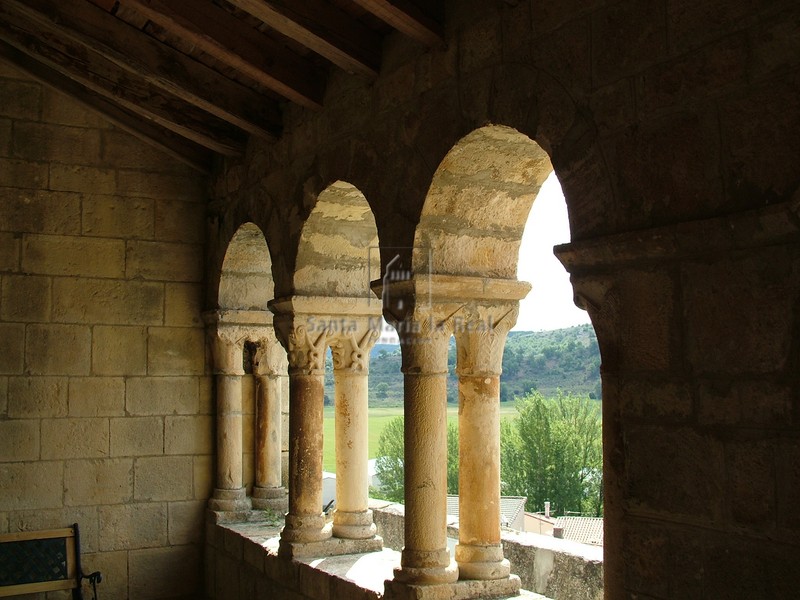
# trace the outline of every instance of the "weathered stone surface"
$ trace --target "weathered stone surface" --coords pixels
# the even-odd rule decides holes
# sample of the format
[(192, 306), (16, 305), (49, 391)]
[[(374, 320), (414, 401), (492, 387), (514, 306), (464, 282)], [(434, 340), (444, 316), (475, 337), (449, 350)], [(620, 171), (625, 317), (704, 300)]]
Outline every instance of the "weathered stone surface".
[(168, 506), (168, 536), (170, 545), (197, 544), (202, 540), (204, 519), (207, 504), (205, 500), (177, 502), (170, 502)]
[(202, 375), (205, 370), (205, 334), (203, 330), (198, 328), (183, 328), (149, 327), (148, 332), (147, 370), (150, 375)]
[(133, 494), (133, 461), (129, 459), (104, 459), (100, 460), (74, 460), (65, 462), (64, 487), (65, 504), (73, 506), (104, 504), (123, 504), (131, 501)]
[[(22, 322), (45, 322), (50, 319), (51, 309), (51, 278), (26, 275), (28, 276), (7, 276), (3, 278), (2, 295), (0, 302), (0, 316), (4, 320)], [(4, 351), (1, 355), (9, 356)]]
[(148, 324), (160, 324), (163, 317), (164, 289), (160, 283), (103, 279), (67, 278), (56, 278), (53, 283), (53, 318), (63, 322), (78, 323), (143, 325)]
[(128, 556), (129, 574), (129, 593), (131, 597), (195, 597), (200, 593), (199, 586), (200, 580), (198, 576), (202, 563), (200, 554), (195, 546), (186, 545), (169, 547), (146, 549), (131, 551)]
[(104, 533), (100, 541), (100, 551), (127, 550), (160, 547), (165, 546), (167, 541), (167, 506), (163, 503), (133, 503), (122, 505), (106, 506), (98, 508), (100, 528)]
[(34, 120), (38, 119), (41, 106), (41, 86), (33, 82), (4, 79), (0, 88), (0, 115), (23, 120)]
[(39, 455), (39, 420), (22, 420), (16, 419), (0, 421), (0, 462), (11, 462), (32, 461), (37, 459)]
[(129, 378), (126, 382), (126, 410), (133, 415), (193, 414), (197, 411), (198, 403), (198, 384), (196, 379), (188, 377), (150, 377), (148, 378)]
[(109, 456), (109, 435), (108, 418), (63, 418), (61, 419), (43, 419), (41, 425), (42, 447), (42, 459), (89, 458), (104, 458)]
[(12, 375), (22, 374), (24, 362), (25, 334), (25, 326), (21, 324), (14, 324), (0, 323), (0, 373)]
[(82, 235), (134, 239), (149, 239), (153, 237), (154, 227), (154, 204), (152, 200), (144, 199), (134, 199), (116, 196), (91, 196), (84, 197), (82, 204)]
[(128, 278), (175, 282), (199, 282), (203, 280), (203, 265), (202, 254), (196, 245), (155, 242), (136, 241), (127, 243), (126, 274)]
[(80, 417), (123, 416), (125, 409), (125, 380), (120, 377), (88, 377), (82, 378), (70, 377), (68, 390), (69, 416)]
[(69, 156), (73, 164), (86, 165), (97, 165), (100, 158), (100, 136), (98, 130), (34, 122), (16, 123), (14, 134), (14, 153), (17, 157), (33, 160), (59, 160), (64, 156)]
[(64, 191), (83, 192), (91, 194), (101, 194), (110, 195), (115, 193), (116, 174), (114, 170), (94, 167), (69, 165), (54, 163), (50, 165), (49, 179), (50, 189)]
[(66, 417), (68, 410), (68, 381), (66, 377), (11, 377), (8, 381), (8, 416), (12, 418), (60, 417)]
[(157, 457), (137, 458), (135, 466), (134, 497), (136, 501), (160, 501), (187, 500), (193, 498), (192, 479), (193, 475), (192, 458), (188, 457)]
[(94, 326), (92, 333), (92, 372), (96, 375), (144, 375), (147, 370), (147, 329), (142, 327), (102, 326)]
[(4, 188), (0, 190), (0, 229), (8, 231), (62, 235), (80, 235), (81, 194), (39, 190)]
[(211, 416), (201, 415), (203, 416), (169, 416), (165, 418), (164, 429), (164, 454), (189, 454), (194, 455), (211, 454), (214, 447), (213, 438), (214, 424)]
[(49, 174), (48, 169), (46, 164), (12, 159), (0, 158), (0, 186), (14, 188), (36, 188), (47, 185)]
[(164, 420), (160, 417), (124, 417), (110, 419), (110, 439), (111, 455), (132, 457), (137, 456), (160, 455), (164, 453)]
[(88, 375), (90, 371), (91, 341), (91, 332), (89, 327), (78, 325), (47, 324), (49, 325), (31, 325), (27, 328), (26, 337), (26, 364), (29, 372), (36, 375)]
[(63, 463), (59, 461), (39, 461), (26, 463), (8, 463), (0, 464), (0, 479), (5, 483), (0, 488), (0, 511), (27, 510), (61, 507), (63, 502)]
[(82, 238), (74, 236), (28, 235), (23, 242), (23, 257), (22, 266), (26, 271), (39, 274), (121, 278), (124, 274), (125, 264), (125, 246), (121, 240)]

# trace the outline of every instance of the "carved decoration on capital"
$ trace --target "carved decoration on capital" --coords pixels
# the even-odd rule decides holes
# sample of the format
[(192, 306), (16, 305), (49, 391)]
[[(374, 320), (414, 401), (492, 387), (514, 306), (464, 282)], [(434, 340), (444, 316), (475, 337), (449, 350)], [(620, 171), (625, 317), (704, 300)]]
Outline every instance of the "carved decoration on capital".
[(282, 345), (286, 348), (288, 360), (288, 369), (290, 374), (298, 374), (319, 375), (324, 373), (324, 365), (325, 355), (328, 343), (328, 331), (324, 329), (318, 329), (309, 325), (310, 320), (299, 316), (291, 316), (275, 320), (275, 331)]
[(453, 332), (454, 318), (461, 306), (442, 305), (438, 306), (416, 307), (413, 313), (394, 325), (400, 339), (402, 358), (402, 372), (407, 373), (447, 373), (447, 351), (450, 338)]
[(246, 329), (235, 325), (223, 325), (217, 324), (211, 334), (211, 344), (214, 372), (219, 374), (244, 375), (243, 360), (243, 354), (244, 344), (248, 337)]
[(286, 373), (288, 367), (287, 360), (287, 354), (285, 350), (278, 340), (273, 327), (267, 327), (260, 331), (260, 335), (256, 341), (256, 350), (254, 358), (254, 371), (257, 375), (266, 376), (278, 376)]
[(518, 302), (499, 302), (490, 304), (474, 304), (468, 307), (454, 319), (454, 331), (457, 349), (457, 371), (459, 375), (485, 375), (500, 376), (502, 369), (502, 356), (508, 332), (517, 320), (519, 307)]
[(366, 319), (350, 320), (347, 327), (341, 331), (333, 334), (330, 340), (334, 369), (338, 371), (359, 372), (368, 373), (370, 352), (380, 334), (380, 320), (376, 316)]

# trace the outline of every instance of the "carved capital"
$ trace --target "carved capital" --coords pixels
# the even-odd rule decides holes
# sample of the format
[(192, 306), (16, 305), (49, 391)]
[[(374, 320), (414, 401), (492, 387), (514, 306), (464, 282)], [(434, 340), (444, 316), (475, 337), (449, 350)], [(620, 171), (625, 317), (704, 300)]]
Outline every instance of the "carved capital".
[(276, 316), (275, 321), (276, 335), (288, 353), (288, 369), (290, 374), (297, 374), (320, 375), (324, 373), (324, 362), (328, 341), (329, 332), (325, 329), (318, 329), (309, 325), (309, 321), (306, 317), (298, 315), (281, 315), (280, 317)]
[(404, 373), (446, 373), (449, 340), (453, 332), (453, 316), (459, 309), (459, 305), (438, 305), (418, 307), (409, 315), (404, 320), (394, 323), (400, 340), (402, 355), (402, 369)]
[(482, 375), (499, 376), (501, 372), (503, 351), (508, 332), (515, 323), (518, 315), (518, 302), (471, 303), (458, 315), (454, 316), (454, 332), (457, 348), (457, 372), (461, 375)]
[(240, 375), (244, 374), (243, 363), (243, 352), (244, 344), (248, 337), (246, 328), (240, 326), (217, 324), (211, 332), (211, 345), (214, 371), (221, 374)]
[(372, 316), (372, 318), (350, 319), (347, 327), (338, 332), (331, 335), (330, 340), (334, 369), (338, 371), (359, 372), (368, 373), (370, 352), (380, 334), (380, 319)]
[(273, 327), (266, 327), (259, 330), (256, 342), (256, 350), (254, 358), (254, 373), (263, 376), (276, 376), (287, 373), (287, 356), (286, 352), (278, 340)]

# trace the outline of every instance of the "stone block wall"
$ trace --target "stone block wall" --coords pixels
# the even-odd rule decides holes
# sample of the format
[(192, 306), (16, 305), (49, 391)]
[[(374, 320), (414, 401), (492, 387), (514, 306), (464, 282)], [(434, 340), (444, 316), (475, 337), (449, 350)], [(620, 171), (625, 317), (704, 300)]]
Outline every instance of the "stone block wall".
[(119, 130), (67, 98), (0, 63), (0, 531), (34, 530), (80, 523), (85, 571), (102, 570), (101, 598), (196, 598), (202, 583), (203, 513), (212, 485), (213, 424), (211, 379), (207, 372), (204, 331), (201, 317), (204, 254), (206, 183), (204, 177)]

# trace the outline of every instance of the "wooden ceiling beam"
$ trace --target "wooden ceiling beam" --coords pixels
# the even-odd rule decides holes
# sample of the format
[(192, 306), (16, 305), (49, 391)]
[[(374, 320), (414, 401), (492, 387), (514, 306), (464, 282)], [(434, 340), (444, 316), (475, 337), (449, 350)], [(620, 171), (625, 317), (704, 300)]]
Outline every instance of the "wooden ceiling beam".
[(354, 3), (379, 18), (392, 27), (408, 37), (428, 47), (438, 47), (444, 45), (443, 32), (442, 26), (412, 3), (407, 0), (353, 0)]
[(276, 101), (265, 97), (221, 75), (212, 69), (161, 43), (96, 6), (83, 0), (2, 0), (5, 5), (42, 24), (55, 24), (64, 36), (96, 52), (120, 67), (135, 74), (146, 82), (252, 134), (270, 138), (278, 134), (281, 126), (281, 115)]
[(60, 32), (8, 11), (6, 6), (0, 5), (0, 39), (55, 71), (124, 108), (164, 127), (211, 150), (227, 155), (242, 154), (246, 141), (244, 135), (239, 129), (132, 76), (98, 54), (88, 50), (72, 41), (63, 39)]
[(324, 79), (323, 74), (309, 62), (278, 43), (245, 24), (230, 13), (209, 3), (198, 10), (196, 0), (120, 0), (121, 5), (130, 7), (171, 33), (191, 43), (196, 47), (291, 101), (308, 108), (321, 108)]
[(375, 77), (380, 66), (381, 46), (382, 41), (379, 35), (334, 5), (324, 0), (272, 0), (268, 2), (263, 0), (227, 0), (232, 4), (259, 19), (273, 29), (303, 45), (346, 71)]
[(17, 68), (43, 84), (72, 98), (89, 109), (97, 112), (114, 125), (204, 174), (211, 173), (212, 154), (206, 149), (136, 115), (107, 100), (76, 82), (5, 42), (0, 41), (0, 56)]

